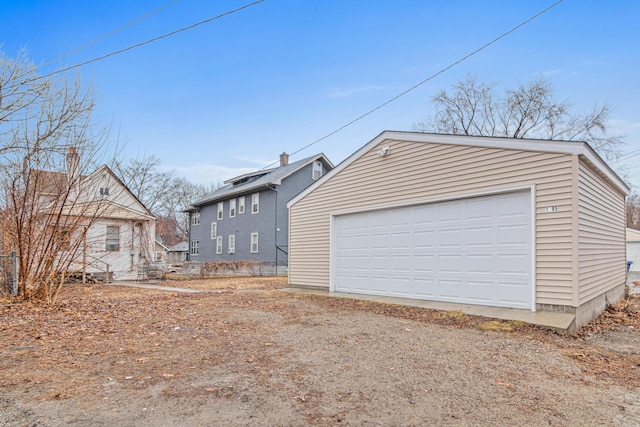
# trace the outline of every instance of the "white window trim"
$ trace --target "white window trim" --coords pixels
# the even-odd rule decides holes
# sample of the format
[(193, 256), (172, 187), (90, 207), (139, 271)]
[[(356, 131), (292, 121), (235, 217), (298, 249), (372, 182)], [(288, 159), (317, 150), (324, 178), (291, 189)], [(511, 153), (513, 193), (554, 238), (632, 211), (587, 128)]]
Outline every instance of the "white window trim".
[(219, 235), (221, 236), (217, 236), (216, 241), (216, 254), (222, 254), (223, 248), (223, 236)]
[(236, 200), (235, 198), (229, 200), (229, 217), (232, 218), (236, 216)]
[(228, 238), (228, 253), (230, 254), (234, 254), (235, 252), (235, 236), (234, 234), (230, 234)]
[(218, 202), (217, 209), (217, 218), (218, 220), (222, 220), (224, 216), (223, 207), (223, 202)]
[(190, 255), (193, 256), (198, 256), (199, 254), (199, 240), (192, 240), (190, 246)]
[[(106, 229), (105, 236), (105, 252), (119, 252), (121, 247), (121, 238), (120, 234), (121, 230), (119, 225), (107, 225), (105, 231)], [(115, 229), (117, 236), (110, 238), (109, 233), (109, 228)], [(110, 249), (112, 244), (115, 244), (114, 249)]]
[[(255, 233), (251, 233), (250, 248), (250, 253), (258, 253), (259, 251), (259, 233), (257, 232), (253, 232)], [(255, 251), (254, 248), (254, 242), (255, 244)], [(254, 241), (255, 238), (255, 243)]]
[(194, 211), (196, 212), (192, 212), (191, 221), (191, 225), (199, 225), (200, 223), (200, 212), (198, 211)]
[[(318, 161), (314, 161), (312, 164), (312, 178), (313, 180), (317, 180), (321, 178), (323, 174), (322, 162)], [(315, 175), (317, 174), (318, 176)]]
[(211, 240), (215, 240), (217, 237), (217, 222), (212, 222), (211, 225)]
[[(259, 196), (260, 193), (253, 193), (251, 197), (252, 197), (252, 201), (251, 205), (252, 205), (251, 209), (251, 213), (254, 214), (259, 213), (259, 207), (260, 203)], [(255, 205), (255, 209), (254, 211), (254, 207)]]
[(244, 214), (245, 212), (245, 196), (242, 196), (238, 198), (238, 214)]

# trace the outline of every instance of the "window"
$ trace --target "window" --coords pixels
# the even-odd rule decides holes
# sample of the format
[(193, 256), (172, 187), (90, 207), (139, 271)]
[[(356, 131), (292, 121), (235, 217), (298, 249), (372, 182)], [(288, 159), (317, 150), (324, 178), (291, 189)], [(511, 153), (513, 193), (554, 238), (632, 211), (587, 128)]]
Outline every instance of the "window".
[(100, 187), (99, 191), (101, 196), (109, 196), (110, 192), (108, 187)]
[(154, 262), (161, 262), (162, 260), (162, 252), (155, 252)]
[(196, 211), (191, 213), (191, 225), (199, 225), (200, 223), (200, 212), (198, 211)]
[(242, 196), (238, 198), (238, 213), (240, 214), (244, 214), (245, 212), (245, 196)]
[(228, 253), (230, 254), (234, 254), (235, 252), (235, 235), (229, 235), (228, 242)]
[(114, 252), (119, 251), (119, 242), (120, 244), (119, 237), (119, 226), (106, 226), (106, 251)]
[(318, 161), (314, 161), (312, 167), (312, 179), (315, 180), (320, 179), (318, 178), (322, 177), (323, 171), (322, 162)]
[(211, 225), (211, 239), (214, 240), (217, 238), (217, 224), (216, 222), (212, 222)]
[(223, 248), (223, 237), (221, 236), (217, 236), (216, 241), (216, 254), (222, 254)]
[(218, 202), (217, 209), (217, 218), (218, 220), (222, 220), (223, 218), (223, 202)]
[(236, 216), (236, 199), (231, 199), (229, 202), (229, 217), (231, 217), (231, 218)]
[(258, 213), (259, 211), (259, 193), (253, 193), (252, 196), (252, 214)]
[(253, 253), (258, 253), (258, 245), (259, 233), (255, 232), (256, 233), (251, 233), (251, 245), (250, 252)]
[(192, 240), (191, 242), (190, 253), (192, 256), (196, 256), (199, 255), (199, 240)]

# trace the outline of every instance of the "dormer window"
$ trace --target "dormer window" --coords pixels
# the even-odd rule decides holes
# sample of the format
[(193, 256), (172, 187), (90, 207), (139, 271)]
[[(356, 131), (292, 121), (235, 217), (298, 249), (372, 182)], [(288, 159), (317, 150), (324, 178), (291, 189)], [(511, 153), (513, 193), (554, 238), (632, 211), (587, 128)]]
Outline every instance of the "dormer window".
[(108, 187), (100, 187), (99, 192), (100, 195), (103, 196), (109, 196), (110, 192)]
[(312, 180), (316, 180), (322, 177), (323, 171), (322, 162), (318, 161), (314, 161), (312, 167)]

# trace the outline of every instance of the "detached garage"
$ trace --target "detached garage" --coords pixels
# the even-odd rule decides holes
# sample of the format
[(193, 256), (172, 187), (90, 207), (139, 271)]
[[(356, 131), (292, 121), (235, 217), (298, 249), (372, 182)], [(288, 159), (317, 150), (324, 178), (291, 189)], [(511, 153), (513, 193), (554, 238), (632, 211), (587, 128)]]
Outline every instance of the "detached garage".
[(572, 330), (585, 324), (624, 294), (626, 258), (625, 249), (625, 197), (629, 189), (586, 143), (575, 142), (458, 136), (403, 132), (384, 132), (359, 150), (314, 184), (290, 201), (289, 281), (291, 286), (325, 288), (333, 292), (370, 294), (537, 311), (553, 311), (576, 314)]

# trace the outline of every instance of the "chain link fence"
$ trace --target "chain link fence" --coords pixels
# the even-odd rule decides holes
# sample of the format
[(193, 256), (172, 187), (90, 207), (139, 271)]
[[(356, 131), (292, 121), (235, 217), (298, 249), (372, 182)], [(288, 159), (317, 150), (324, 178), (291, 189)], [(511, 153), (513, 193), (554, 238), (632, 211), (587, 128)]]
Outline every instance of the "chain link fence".
[(17, 295), (17, 256), (16, 252), (12, 252), (9, 254), (0, 254), (0, 293), (13, 295)]

